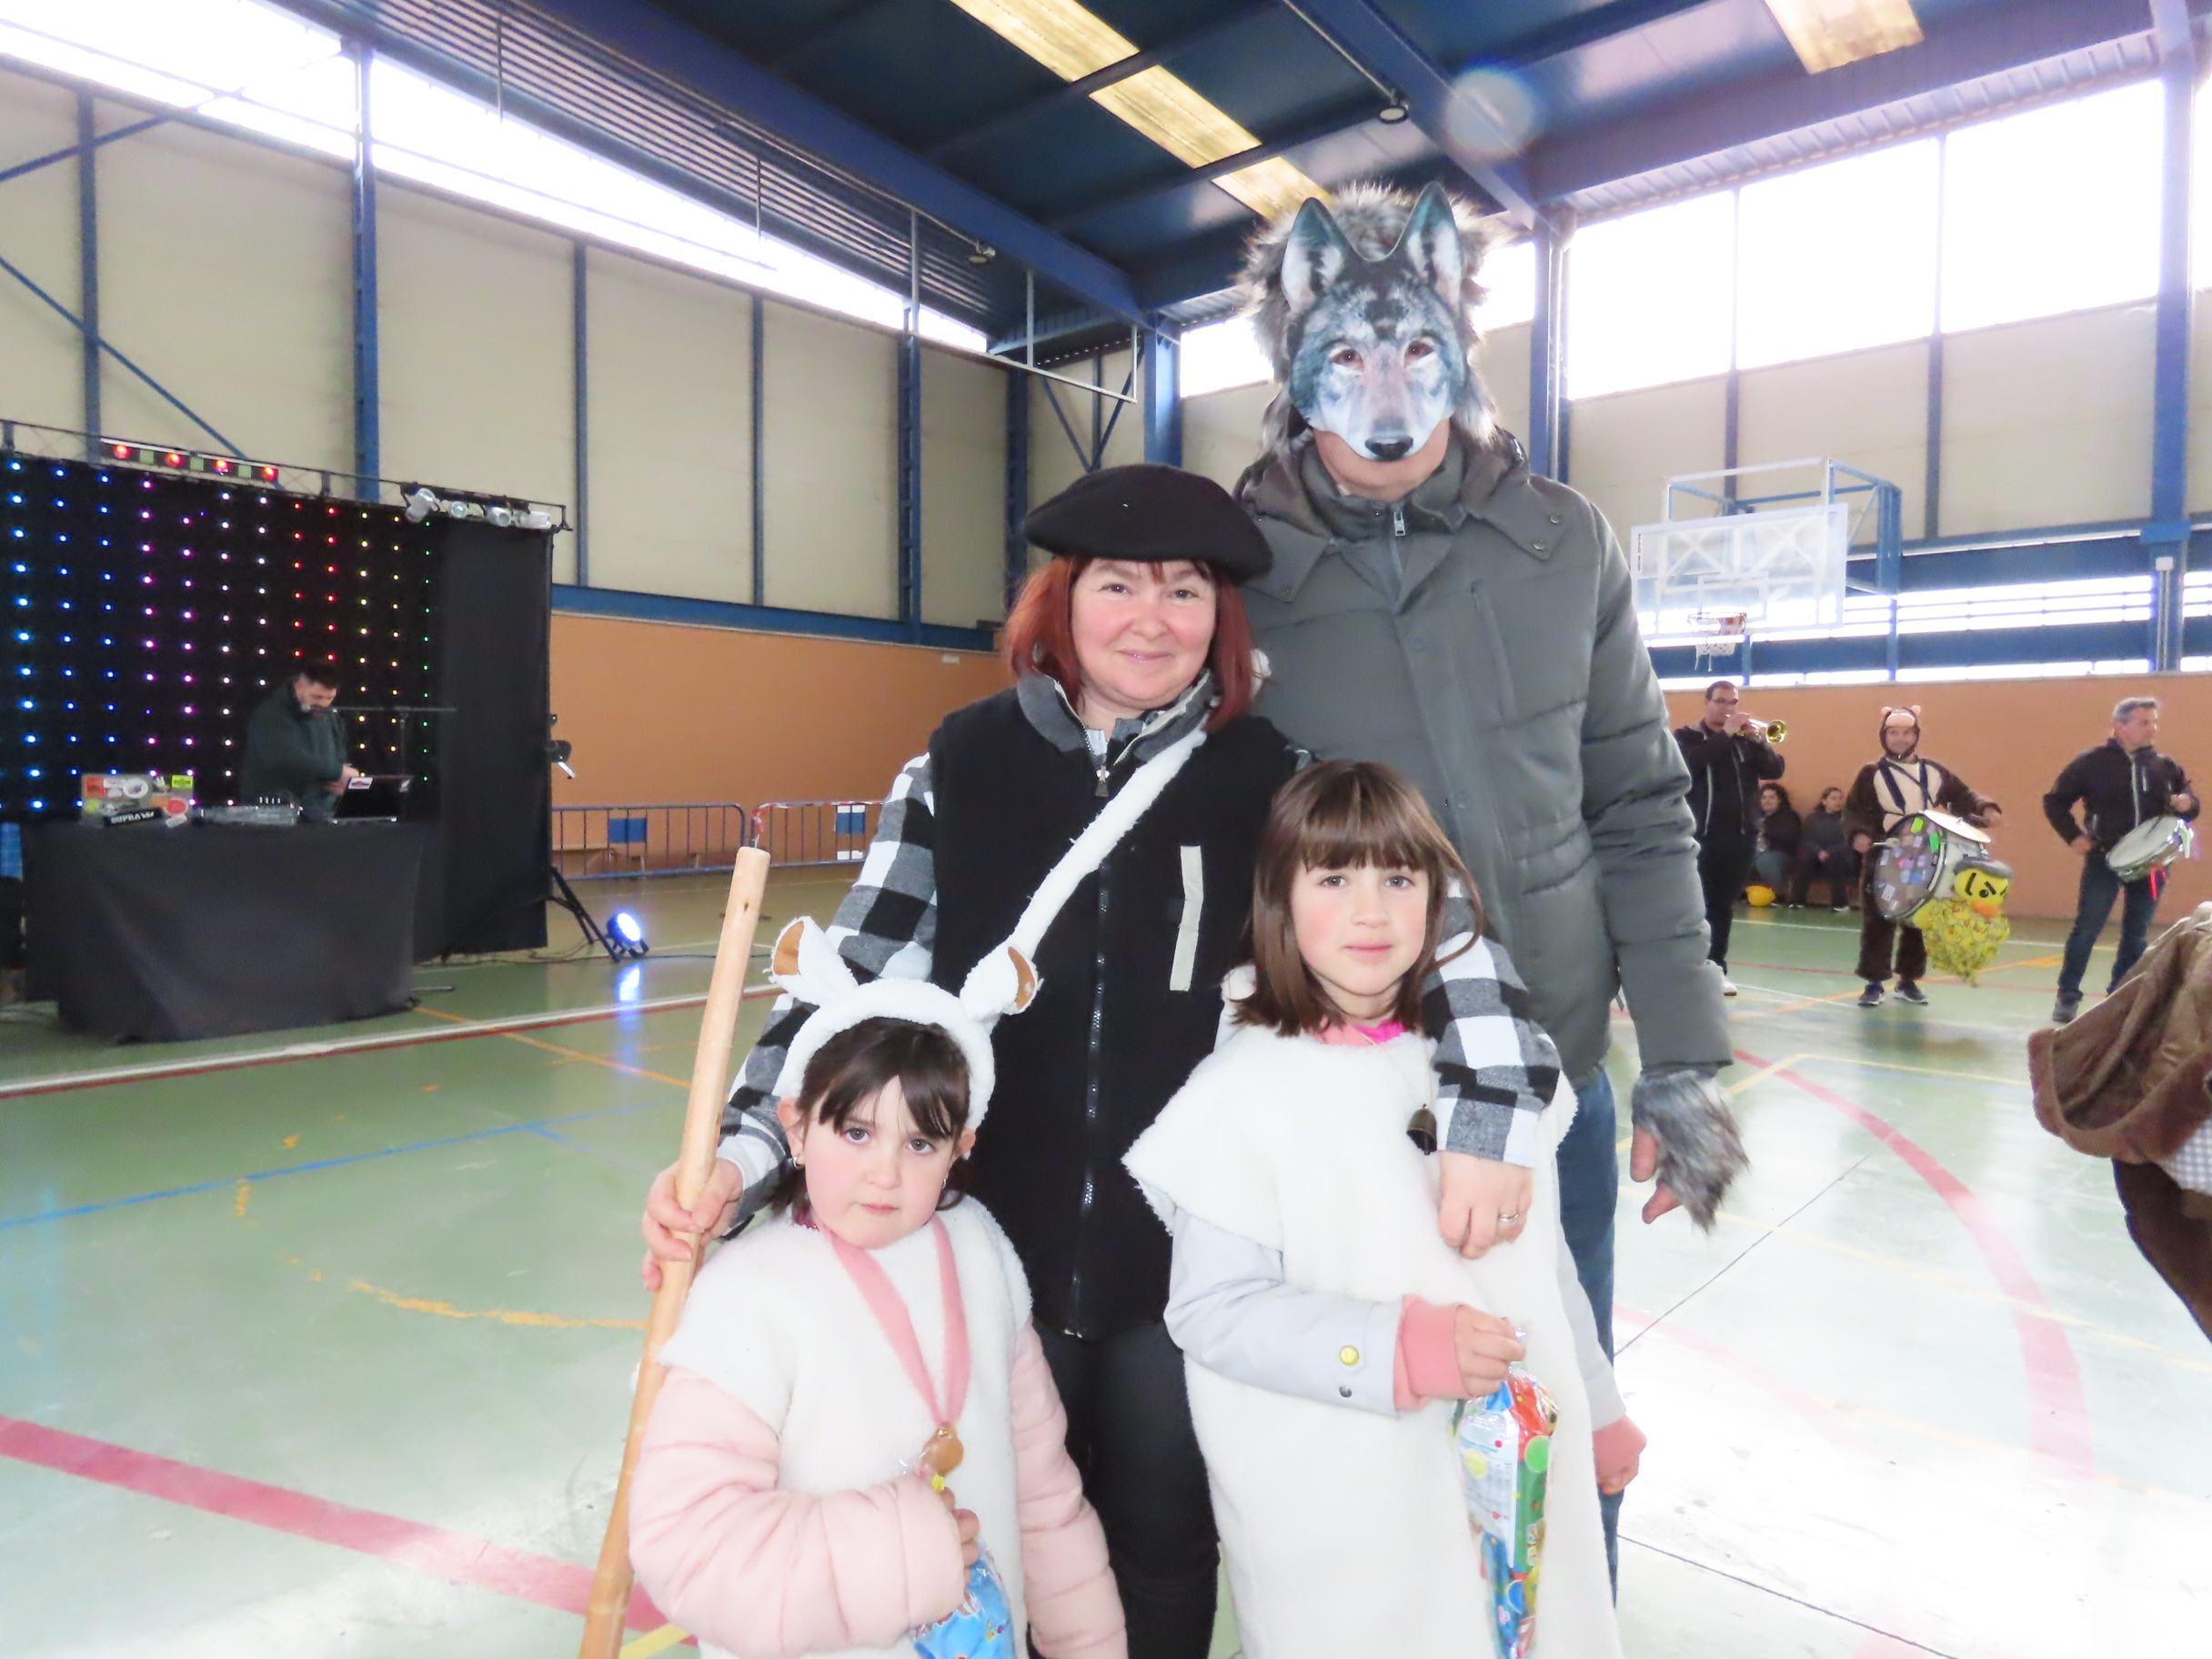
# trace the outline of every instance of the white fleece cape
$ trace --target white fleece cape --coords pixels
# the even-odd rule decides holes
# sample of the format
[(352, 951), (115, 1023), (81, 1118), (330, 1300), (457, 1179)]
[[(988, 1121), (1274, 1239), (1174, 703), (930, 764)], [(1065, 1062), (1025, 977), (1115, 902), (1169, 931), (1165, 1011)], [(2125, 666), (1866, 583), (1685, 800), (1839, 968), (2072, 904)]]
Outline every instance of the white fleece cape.
[[(1125, 1160), (1162, 1217), (1184, 1211), (1282, 1252), (1287, 1281), (1297, 1287), (1393, 1302), (1410, 1293), (1439, 1304), (1463, 1302), (1510, 1318), (1527, 1332), (1526, 1368), (1552, 1392), (1561, 1414), (1552, 1453), (1545, 1544), (1536, 1600), (1537, 1659), (1617, 1659), (1621, 1652), (1605, 1565), (1588, 1401), (1560, 1287), (1555, 1252), (1563, 1249), (1553, 1153), (1576, 1109), (1564, 1082), (1543, 1115), (1533, 1205), (1522, 1239), (1469, 1262), (1444, 1245), (1437, 1231), (1438, 1165), (1407, 1139), (1408, 1116), (1432, 1094), (1429, 1043), (1411, 1035), (1379, 1048), (1338, 1047), (1245, 1028), (1202, 1064)], [(1463, 1494), (1445, 1402), (1390, 1417), (1255, 1388), (1189, 1362), (1188, 1382), (1248, 1659), (1342, 1659), (1352, 1654), (1408, 1659), (1479, 1659), (1492, 1652), (1486, 1586)]]

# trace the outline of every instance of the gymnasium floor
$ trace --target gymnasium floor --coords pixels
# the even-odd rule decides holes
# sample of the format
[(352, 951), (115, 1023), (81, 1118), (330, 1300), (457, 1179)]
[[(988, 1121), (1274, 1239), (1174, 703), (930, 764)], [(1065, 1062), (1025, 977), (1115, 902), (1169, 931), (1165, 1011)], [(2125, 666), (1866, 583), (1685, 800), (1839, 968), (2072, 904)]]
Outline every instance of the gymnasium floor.
[[(340, 1030), (155, 1051), (95, 1048), (0, 1015), (0, 1626), (9, 1655), (538, 1656), (571, 1653), (614, 1473), (641, 1322), (636, 1217), (646, 1178), (673, 1152), (722, 879), (588, 887), (594, 906), (639, 909), (657, 948), (627, 984), (601, 960), (424, 969), (420, 1010)], [(2042, 1133), (2026, 1102), (2022, 1039), (2049, 1008), (2059, 926), (2028, 921), (1981, 989), (1934, 982), (1932, 1008), (1855, 1009), (1850, 918), (1768, 911), (1737, 924), (1734, 1090), (1755, 1166), (1710, 1240), (1674, 1219), (1646, 1230), (1624, 1190), (1619, 1292), (1623, 1382), (1652, 1444), (1625, 1512), (1621, 1594), (1629, 1653), (1644, 1659), (2167, 1654), (2204, 1628), (2204, 1540), (2212, 1533), (2212, 1351), (2127, 1243), (2106, 1171)], [(828, 914), (840, 883), (801, 871), (776, 879), (769, 912)], [(629, 1654), (671, 1650), (681, 1638), (639, 1606)], [(1615, 1081), (1634, 1074), (1624, 1021)]]

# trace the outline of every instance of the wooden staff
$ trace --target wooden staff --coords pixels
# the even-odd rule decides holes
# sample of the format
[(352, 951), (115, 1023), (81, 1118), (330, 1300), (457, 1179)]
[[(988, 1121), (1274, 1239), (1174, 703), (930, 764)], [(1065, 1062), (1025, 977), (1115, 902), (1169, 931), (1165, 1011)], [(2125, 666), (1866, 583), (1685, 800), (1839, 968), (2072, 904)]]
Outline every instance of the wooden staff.
[[(738, 852), (702, 1018), (676, 1173), (676, 1197), (687, 1212), (697, 1203), (711, 1172), (730, 1075), (730, 1057), (770, 858), (758, 848)], [(579, 1659), (618, 1659), (626, 1627), (633, 1578), (628, 1550), (628, 1493), (645, 1430), (664, 1374), (656, 1356), (677, 1325), (704, 1242), (694, 1236), (689, 1259), (662, 1262), (662, 1282), (652, 1302), (619, 1475), (592, 1585)]]

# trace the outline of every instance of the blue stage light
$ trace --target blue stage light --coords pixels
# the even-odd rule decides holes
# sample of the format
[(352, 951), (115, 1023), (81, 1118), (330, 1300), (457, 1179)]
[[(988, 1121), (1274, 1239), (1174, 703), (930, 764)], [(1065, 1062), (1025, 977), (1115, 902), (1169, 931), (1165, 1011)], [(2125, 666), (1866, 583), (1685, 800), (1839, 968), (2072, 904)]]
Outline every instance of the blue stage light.
[(646, 936), (642, 924), (633, 912), (627, 910), (618, 910), (611, 917), (611, 925), (614, 931), (626, 944), (641, 949), (646, 945)]

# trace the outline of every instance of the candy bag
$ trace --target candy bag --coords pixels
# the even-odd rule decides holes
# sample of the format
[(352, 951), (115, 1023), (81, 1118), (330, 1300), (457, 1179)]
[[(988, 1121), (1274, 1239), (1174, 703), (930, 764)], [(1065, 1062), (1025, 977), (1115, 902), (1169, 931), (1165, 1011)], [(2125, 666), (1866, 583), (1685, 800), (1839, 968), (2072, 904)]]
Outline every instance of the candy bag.
[(913, 1633), (912, 1639), (919, 1659), (1012, 1659), (1016, 1652), (1010, 1601), (987, 1550), (968, 1572), (965, 1598), (960, 1607), (937, 1624)]
[(1558, 1423), (1558, 1406), (1542, 1384), (1516, 1363), (1489, 1397), (1463, 1403), (1453, 1414), (1453, 1430), (1463, 1473), (1463, 1487), (1491, 1592), (1493, 1641), (1498, 1659), (1528, 1659), (1534, 1648), (1536, 1596), (1541, 1569), (1551, 1439)]

